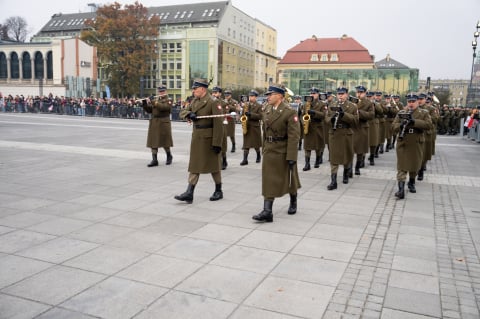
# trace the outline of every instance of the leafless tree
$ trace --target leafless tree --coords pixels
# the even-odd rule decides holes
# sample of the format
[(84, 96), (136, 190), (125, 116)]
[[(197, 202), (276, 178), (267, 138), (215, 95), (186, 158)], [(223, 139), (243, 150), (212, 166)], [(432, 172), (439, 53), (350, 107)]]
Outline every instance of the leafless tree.
[(11, 17), (6, 19), (4, 25), (7, 29), (7, 34), (8, 38), (14, 41), (19, 42), (25, 42), (26, 37), (28, 33), (27, 27), (28, 25), (25, 19), (19, 16), (15, 16), (17, 17)]

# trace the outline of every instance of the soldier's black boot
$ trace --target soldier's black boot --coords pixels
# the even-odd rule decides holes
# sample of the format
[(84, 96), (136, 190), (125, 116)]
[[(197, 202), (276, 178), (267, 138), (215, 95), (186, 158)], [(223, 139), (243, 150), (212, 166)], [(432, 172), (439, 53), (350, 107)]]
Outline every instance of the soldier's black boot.
[(415, 182), (415, 178), (410, 178), (408, 183), (407, 186), (410, 193), (416, 193)]
[(394, 148), (396, 141), (396, 135), (395, 135), (392, 140), (391, 149), (395, 149)]
[(355, 171), (355, 175), (361, 175), (360, 171), (361, 161), (357, 160), (356, 162)]
[(328, 190), (332, 190), (337, 189), (337, 174), (335, 173), (336, 174), (331, 174), (331, 182), (327, 187)]
[(218, 184), (216, 184), (215, 190), (211, 197), (210, 196), (210, 201), (215, 201), (219, 200), (223, 198), (223, 193), (221, 187), (222, 184), (220, 183)]
[(173, 156), (172, 158), (171, 152), (167, 152), (166, 154), (167, 156), (166, 161), (166, 165), (170, 165), (172, 162)]
[(303, 171), (307, 171), (311, 169), (310, 164), (310, 157), (307, 157), (306, 155), (305, 160), (305, 165), (303, 169)]
[(349, 164), (347, 172), (348, 172), (348, 176), (349, 178), (353, 178), (353, 169), (352, 164), (353, 163)]
[(147, 166), (147, 167), (151, 167), (158, 166), (157, 154), (152, 154), (152, 160)]
[(387, 142), (385, 150), (385, 152), (389, 152), (390, 148), (391, 148), (391, 144)]
[(235, 144), (236, 143), (232, 143), (231, 153), (234, 153), (236, 151)]
[(399, 199), (404, 199), (405, 195), (404, 191), (405, 181), (399, 181), (398, 184), (398, 190), (395, 194), (395, 196)]
[(248, 150), (244, 150), (243, 157), (243, 159), (241, 163), (240, 164), (241, 166), (248, 165), (248, 156), (249, 152)]
[(301, 150), (302, 146), (302, 139), (300, 139), (299, 142), (298, 146), (298, 150)]
[(348, 184), (349, 178), (348, 167), (344, 167), (343, 174), (343, 178), (342, 182), (345, 184)]
[(424, 177), (424, 172), (423, 168), (420, 168), (419, 172), (418, 170), (417, 180), (422, 181)]
[(316, 155), (316, 159), (314, 164), (314, 168), (319, 168), (321, 161), (321, 157), (318, 155)]
[(183, 193), (179, 195), (176, 195), (174, 198), (181, 201), (185, 201), (186, 203), (191, 204), (193, 201), (193, 195), (195, 187), (195, 185), (189, 184), (186, 191)]
[(222, 170), (225, 170), (226, 169), (228, 165), (227, 161), (226, 156), (223, 156), (222, 159)]
[(379, 145), (379, 153), (382, 154), (384, 153), (384, 143), (383, 143)]
[(257, 157), (256, 155), (256, 163), (260, 163), (261, 161), (261, 155), (260, 150), (257, 150), (256, 153)]
[(297, 194), (290, 194), (290, 204), (288, 210), (288, 214), (291, 215), (295, 214), (297, 210)]
[(363, 153), (362, 158), (360, 162), (360, 168), (364, 168), (365, 166), (365, 153), (364, 155)]
[(374, 157), (377, 158), (379, 157), (379, 153), (380, 145), (377, 145), (375, 149), (375, 152)]
[(272, 222), (273, 220), (273, 216), (272, 211), (273, 201), (269, 200), (264, 200), (264, 207), (262, 211), (259, 214), (252, 216), (252, 219), (263, 222)]
[(370, 166), (374, 166), (375, 165), (374, 160), (374, 156), (372, 152), (369, 157), (369, 164)]

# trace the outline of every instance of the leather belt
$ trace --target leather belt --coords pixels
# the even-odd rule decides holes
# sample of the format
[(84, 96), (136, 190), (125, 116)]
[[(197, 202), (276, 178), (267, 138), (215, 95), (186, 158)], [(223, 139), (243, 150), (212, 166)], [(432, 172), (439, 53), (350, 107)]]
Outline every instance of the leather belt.
[(420, 134), (424, 133), (424, 131), (420, 129), (415, 128), (411, 128), (407, 130), (408, 135), (409, 134), (413, 134), (415, 133)]
[(194, 128), (198, 129), (202, 129), (213, 128), (213, 124), (201, 125), (198, 124), (194, 126), (196, 127)]
[(269, 136), (265, 136), (265, 140), (266, 142), (270, 142), (285, 141), (289, 138), (285, 137), (279, 137)]
[(350, 128), (350, 125), (348, 124), (342, 123), (338, 123), (336, 127), (337, 128)]
[(171, 116), (169, 115), (160, 115), (162, 116), (158, 115), (157, 116), (153, 116), (153, 118), (166, 118)]

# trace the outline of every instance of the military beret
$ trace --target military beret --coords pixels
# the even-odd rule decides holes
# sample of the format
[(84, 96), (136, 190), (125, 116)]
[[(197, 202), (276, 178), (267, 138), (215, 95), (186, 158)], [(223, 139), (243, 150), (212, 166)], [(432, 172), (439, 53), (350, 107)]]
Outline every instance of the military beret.
[(319, 94), (320, 92), (318, 88), (312, 87), (310, 90), (310, 94)]
[(161, 85), (157, 87), (157, 90), (160, 92), (166, 91), (167, 89), (167, 87), (165, 85)]
[(260, 94), (255, 90), (251, 90), (248, 95), (251, 96), (257, 96)]
[(418, 95), (418, 99), (424, 99), (428, 96), (424, 93), (421, 93)]
[(222, 88), (217, 86), (215, 86), (214, 88), (213, 86), (212, 92), (220, 92), (221, 93), (222, 92)]
[(354, 88), (358, 91), (356, 92), (365, 92), (368, 90), (362, 85), (360, 85)]
[(416, 94), (410, 93), (406, 95), (407, 102), (408, 101), (415, 101), (419, 98), (418, 97)]
[(192, 88), (193, 89), (200, 87), (208, 88), (208, 83), (206, 79), (195, 79), (193, 83)]
[(337, 93), (347, 93), (348, 91), (349, 90), (345, 87), (340, 87), (336, 89)]
[(265, 95), (268, 95), (274, 93), (278, 93), (284, 95), (285, 95), (285, 89), (282, 87), (278, 85), (271, 85), (270, 87), (269, 85), (267, 92), (265, 92)]

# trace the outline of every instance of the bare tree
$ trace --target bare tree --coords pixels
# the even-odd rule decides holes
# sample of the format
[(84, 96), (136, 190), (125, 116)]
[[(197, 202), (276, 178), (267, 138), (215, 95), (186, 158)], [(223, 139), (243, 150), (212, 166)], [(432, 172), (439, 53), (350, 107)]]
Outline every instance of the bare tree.
[(15, 16), (17, 17), (11, 17), (6, 20), (4, 24), (8, 30), (8, 35), (7, 33), (8, 38), (18, 42), (25, 42), (26, 37), (28, 32), (27, 27), (27, 23), (25, 19), (19, 16)]
[(0, 40), (9, 40), (8, 33), (8, 27), (4, 24), (0, 24)]

